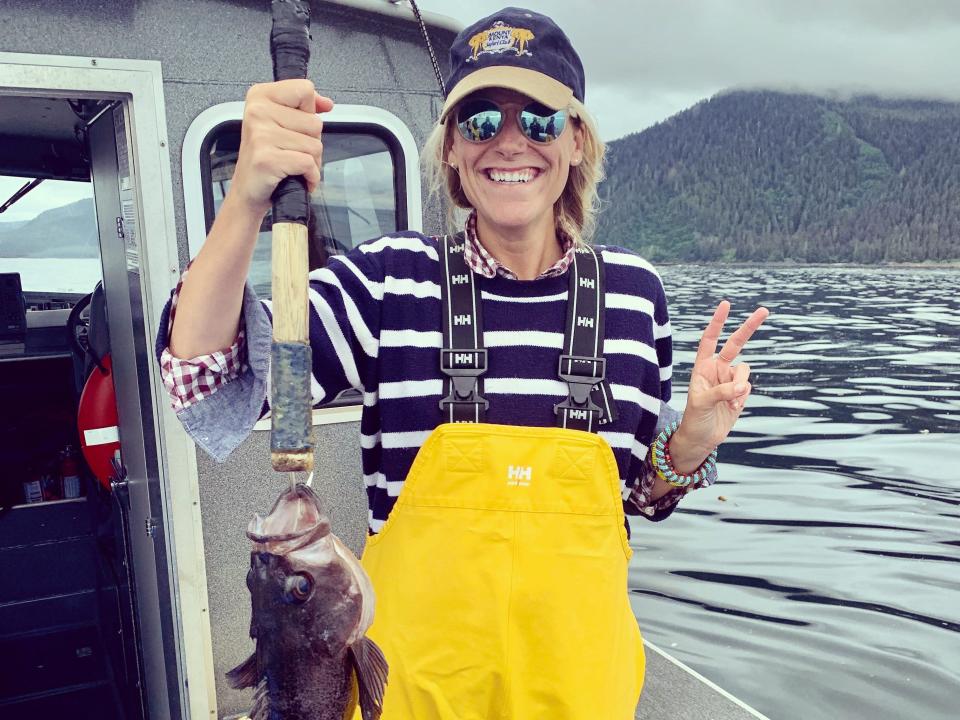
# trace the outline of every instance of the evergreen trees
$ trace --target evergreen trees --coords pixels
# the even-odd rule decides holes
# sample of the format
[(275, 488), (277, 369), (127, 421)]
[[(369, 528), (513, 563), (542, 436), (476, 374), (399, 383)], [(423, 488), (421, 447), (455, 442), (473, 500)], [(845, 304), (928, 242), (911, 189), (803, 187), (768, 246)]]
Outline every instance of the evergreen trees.
[(652, 260), (847, 262), (867, 263), (960, 260), (960, 104), (858, 97), (848, 101), (776, 92), (732, 92), (716, 96), (656, 126), (611, 143), (597, 240), (634, 248)]

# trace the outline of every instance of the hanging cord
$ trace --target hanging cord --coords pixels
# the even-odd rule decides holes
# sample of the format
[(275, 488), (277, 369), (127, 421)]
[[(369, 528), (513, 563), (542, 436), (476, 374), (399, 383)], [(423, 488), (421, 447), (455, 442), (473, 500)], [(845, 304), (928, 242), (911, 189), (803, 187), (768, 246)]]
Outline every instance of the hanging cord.
[(415, 0), (409, 0), (409, 3), (418, 22), (425, 41), (426, 45), (436, 76), (442, 96), (446, 97), (446, 92), (440, 68), (425, 25), (418, 7)]

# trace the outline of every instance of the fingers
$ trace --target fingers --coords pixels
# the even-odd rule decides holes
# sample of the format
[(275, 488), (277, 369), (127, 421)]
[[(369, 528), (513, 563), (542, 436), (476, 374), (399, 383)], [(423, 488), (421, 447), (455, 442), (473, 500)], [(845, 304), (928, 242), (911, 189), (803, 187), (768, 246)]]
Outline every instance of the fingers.
[(322, 113), (331, 111), (334, 106), (334, 102), (329, 98), (315, 93), (315, 104), (314, 113)]
[(311, 112), (315, 106), (316, 91), (313, 82), (307, 79), (292, 79), (273, 82), (254, 84), (249, 89), (246, 95), (246, 103), (263, 100), (293, 108)]
[(261, 99), (248, 103), (245, 107), (243, 122), (245, 126), (252, 125), (256, 130), (271, 127), (278, 127), (317, 138), (321, 136), (324, 122), (311, 111), (306, 112), (298, 108), (291, 108), (272, 102)]
[(701, 338), (696, 356), (696, 361), (704, 360), (713, 356), (718, 341), (725, 321), (729, 313), (730, 305), (729, 301), (723, 300), (717, 307)]
[(745, 380), (742, 381), (737, 380), (730, 382), (717, 385), (709, 391), (706, 399), (708, 404), (717, 405), (724, 403), (733, 411), (738, 411), (742, 409), (752, 390), (752, 384)]
[(730, 363), (737, 357), (749, 339), (769, 315), (769, 310), (764, 307), (758, 307), (747, 319), (725, 342), (718, 355), (720, 362)]
[(247, 92), (241, 134), (241, 146), (232, 185), (250, 203), (259, 208), (269, 203), (270, 196), (280, 180), (289, 175), (302, 175), (311, 193), (320, 184), (323, 147), (321, 139), (323, 123), (316, 113), (329, 111), (334, 106), (330, 99), (317, 94), (312, 81), (299, 79), (253, 85)]
[(742, 409), (753, 386), (748, 381), (750, 373), (749, 365), (745, 363), (741, 363), (734, 368), (733, 379), (729, 384), (731, 387), (732, 398), (726, 400), (730, 409), (736, 411)]

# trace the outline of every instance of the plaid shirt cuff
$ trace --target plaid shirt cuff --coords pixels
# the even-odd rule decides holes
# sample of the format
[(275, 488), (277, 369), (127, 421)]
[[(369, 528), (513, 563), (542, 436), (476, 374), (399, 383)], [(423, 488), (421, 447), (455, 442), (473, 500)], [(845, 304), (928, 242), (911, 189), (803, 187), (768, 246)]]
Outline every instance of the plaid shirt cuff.
[(634, 486), (626, 490), (623, 502), (625, 514), (630, 515), (641, 515), (653, 519), (661, 519), (671, 513), (683, 497), (692, 490), (708, 486), (710, 483), (709, 479), (700, 482), (686, 487), (675, 487), (656, 500), (651, 500), (657, 476), (648, 453), (643, 463), (639, 479)]
[[(246, 353), (243, 320), (241, 316), (241, 325), (236, 339), (232, 345), (226, 349), (188, 359), (177, 358), (170, 351), (169, 346), (162, 351), (160, 361), (162, 382), (168, 393), (173, 409), (178, 412), (215, 393), (219, 387), (239, 376), (244, 369)], [(166, 330), (168, 339), (172, 329), (179, 297), (183, 282), (190, 268), (189, 264), (184, 271), (171, 297), (169, 320)]]
[(168, 347), (163, 350), (160, 359), (162, 380), (170, 398), (173, 409), (178, 412), (216, 392), (219, 387), (236, 378), (242, 372), (244, 364), (242, 359), (245, 353), (244, 331), (241, 329), (234, 344), (228, 349), (188, 359), (181, 359), (173, 356)]

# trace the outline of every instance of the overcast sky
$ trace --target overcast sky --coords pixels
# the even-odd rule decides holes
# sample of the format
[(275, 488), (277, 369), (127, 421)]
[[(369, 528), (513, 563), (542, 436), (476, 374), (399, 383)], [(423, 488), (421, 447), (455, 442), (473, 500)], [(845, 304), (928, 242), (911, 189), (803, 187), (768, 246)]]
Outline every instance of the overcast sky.
[[(960, 0), (593, 0), (525, 0), (524, 7), (550, 15), (567, 32), (585, 64), (587, 105), (597, 118), (603, 138), (609, 140), (644, 129), (724, 89), (754, 87), (846, 92), (867, 91), (887, 95), (960, 99)], [(422, 10), (449, 15), (465, 26), (504, 7), (503, 0), (418, 0)], [(0, 222), (31, 218), (53, 186), (47, 183), (1, 216)], [(0, 178), (0, 203), (24, 181)], [(75, 185), (56, 192), (61, 201), (72, 201), (88, 188)]]
[[(960, 99), (960, 0), (596, 0), (590, 3), (571, 0), (526, 0), (519, 5), (551, 16), (567, 33), (584, 62), (586, 77), (586, 104), (596, 116), (605, 141), (648, 127), (722, 90), (737, 87), (874, 92), (887, 95)], [(476, 0), (466, 3), (449, 0), (417, 0), (420, 9), (452, 16), (466, 26), (504, 7), (504, 1)]]

